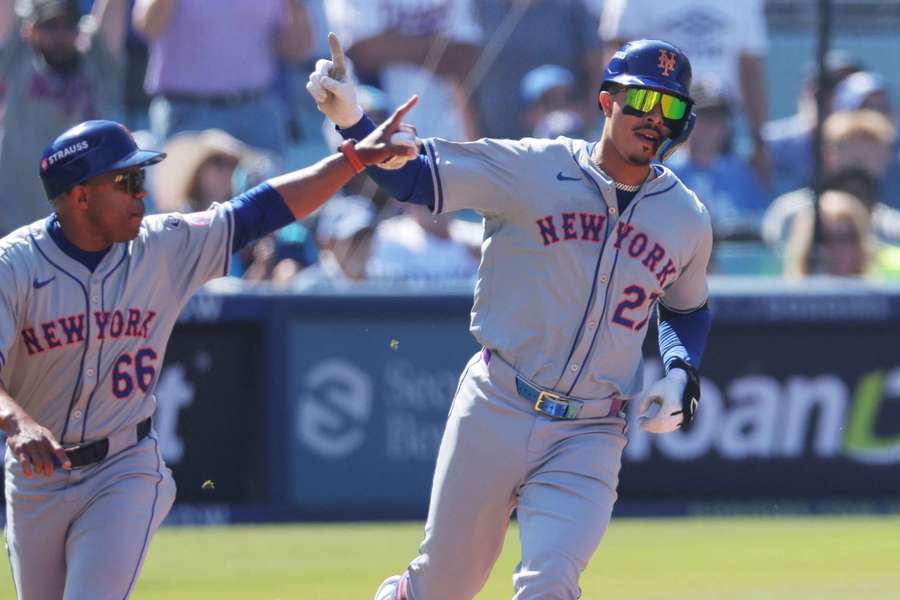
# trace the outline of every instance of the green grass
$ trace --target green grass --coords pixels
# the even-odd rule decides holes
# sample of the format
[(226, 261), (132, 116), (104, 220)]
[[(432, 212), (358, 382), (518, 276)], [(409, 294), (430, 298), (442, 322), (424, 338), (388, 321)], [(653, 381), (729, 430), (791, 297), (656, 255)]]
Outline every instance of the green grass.
[[(700, 600), (724, 599), (769, 600), (774, 599), (845, 600), (900, 598), (900, 517), (848, 517), (844, 518), (731, 518), (663, 520), (614, 520), (605, 539), (581, 580), (585, 599), (613, 598), (617, 600), (683, 599)], [(382, 578), (399, 571), (413, 555), (423, 531), (420, 523), (398, 524), (280, 525), (261, 527), (189, 528), (164, 528), (154, 539), (134, 600), (369, 600)], [(479, 600), (511, 599), (511, 573), (517, 561), (518, 545), (514, 527), (491, 578)], [(0, 598), (14, 598), (7, 564), (0, 565)]]

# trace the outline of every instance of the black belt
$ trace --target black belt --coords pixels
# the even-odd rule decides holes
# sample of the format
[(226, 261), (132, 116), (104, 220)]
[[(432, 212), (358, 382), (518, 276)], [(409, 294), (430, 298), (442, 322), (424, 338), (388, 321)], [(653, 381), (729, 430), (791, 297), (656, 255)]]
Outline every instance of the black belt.
[[(101, 461), (106, 458), (109, 451), (109, 439), (105, 438), (86, 445), (79, 446), (68, 449), (65, 451), (73, 468), (78, 468), (90, 465)], [(135, 444), (144, 439), (150, 433), (153, 420), (149, 417), (136, 426), (136, 437)]]
[(219, 107), (235, 107), (255, 101), (263, 97), (267, 91), (264, 90), (247, 90), (230, 93), (203, 95), (198, 94), (172, 93), (166, 92), (159, 94), (170, 102), (178, 102), (192, 104), (201, 104)]

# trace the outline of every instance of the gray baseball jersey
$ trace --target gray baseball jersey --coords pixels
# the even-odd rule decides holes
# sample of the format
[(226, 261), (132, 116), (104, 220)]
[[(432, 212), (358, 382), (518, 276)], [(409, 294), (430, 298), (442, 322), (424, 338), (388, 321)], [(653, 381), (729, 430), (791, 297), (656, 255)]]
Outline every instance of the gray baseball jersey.
[[(485, 581), (499, 552), (511, 511), (517, 508), (522, 540), (522, 561), (513, 577), (517, 600), (578, 597), (578, 579), (605, 531), (615, 501), (625, 425), (622, 403), (642, 389), (642, 345), (655, 302), (660, 301), (675, 311), (692, 311), (707, 301), (706, 269), (713, 243), (709, 215), (697, 198), (666, 166), (654, 165), (649, 179), (620, 215), (614, 182), (590, 160), (592, 143), (562, 138), (555, 140), (482, 140), (465, 144), (426, 138), (423, 145), (431, 159), (436, 213), (470, 207), (484, 216), (485, 231), (470, 330), (485, 349), (471, 360), (460, 380), (438, 456), (425, 539), (408, 572), (411, 597), (431, 600), (472, 599)], [(576, 419), (555, 419), (533, 409), (541, 391), (564, 395), (583, 403)]]
[(174, 483), (161, 458), (153, 432), (135, 446), (137, 426), (155, 412), (154, 390), (170, 334), (183, 305), (203, 283), (228, 272), (234, 218), (229, 205), (216, 205), (204, 213), (146, 216), (136, 239), (113, 245), (93, 273), (60, 249), (48, 233), (46, 219), (21, 228), (0, 241), (0, 378), (11, 395), (36, 421), (49, 429), (65, 446), (109, 438), (109, 455), (104, 461), (69, 472), (59, 469), (50, 478), (25, 479), (20, 463), (6, 453), (7, 544), (11, 549), (14, 579), (20, 598), (36, 599), (83, 598), (124, 598), (131, 592), (150, 538), (174, 502)]
[(641, 349), (648, 318), (657, 299), (675, 311), (690, 311), (703, 305), (707, 297), (706, 270), (712, 243), (710, 219), (702, 203), (665, 166), (653, 166), (655, 178), (646, 183), (620, 216), (613, 181), (591, 162), (589, 143), (560, 137), (556, 140), (483, 140), (462, 145), (431, 139), (425, 145), (434, 162), (435, 212), (471, 208), (485, 216), (485, 239), (470, 329), (480, 343), (496, 352), (534, 383), (580, 398), (603, 398), (612, 395), (631, 396), (641, 388)]

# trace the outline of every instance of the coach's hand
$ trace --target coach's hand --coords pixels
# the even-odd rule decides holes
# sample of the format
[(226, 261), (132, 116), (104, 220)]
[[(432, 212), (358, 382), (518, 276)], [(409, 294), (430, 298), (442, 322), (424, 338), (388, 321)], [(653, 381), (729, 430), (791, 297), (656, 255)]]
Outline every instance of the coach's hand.
[(356, 144), (354, 148), (361, 161), (367, 165), (380, 165), (386, 161), (399, 159), (405, 161), (415, 157), (418, 152), (417, 146), (408, 144), (402, 139), (395, 138), (394, 134), (400, 131), (409, 131), (410, 126), (402, 122), (405, 115), (414, 107), (418, 100), (418, 96), (412, 96), (409, 100), (396, 110), (392, 116), (361, 141)]
[(71, 464), (63, 448), (49, 430), (39, 424), (27, 415), (18, 415), (15, 421), (10, 427), (6, 443), (11, 453), (22, 465), (23, 473), (26, 478), (43, 475), (48, 478), (54, 473), (54, 460), (65, 469), (71, 469)]
[(320, 111), (340, 128), (348, 128), (357, 123), (363, 117), (363, 111), (358, 103), (355, 83), (347, 67), (344, 51), (334, 33), (329, 33), (328, 38), (331, 54), (331, 59), (321, 59), (317, 61), (315, 69), (310, 75), (306, 88), (315, 101)]
[(653, 433), (668, 433), (691, 423), (698, 405), (700, 396), (699, 381), (696, 372), (690, 373), (686, 364), (684, 368), (671, 368), (669, 374), (649, 387), (639, 399), (639, 426), (645, 431)]

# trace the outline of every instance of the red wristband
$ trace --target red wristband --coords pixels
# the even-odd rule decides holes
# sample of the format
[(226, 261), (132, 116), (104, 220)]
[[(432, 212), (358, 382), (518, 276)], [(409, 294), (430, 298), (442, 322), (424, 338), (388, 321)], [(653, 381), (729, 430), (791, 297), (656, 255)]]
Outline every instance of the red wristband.
[(365, 166), (355, 150), (355, 140), (346, 140), (340, 145), (339, 150), (347, 159), (353, 169), (358, 173), (359, 173), (365, 170)]

